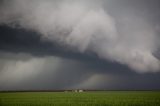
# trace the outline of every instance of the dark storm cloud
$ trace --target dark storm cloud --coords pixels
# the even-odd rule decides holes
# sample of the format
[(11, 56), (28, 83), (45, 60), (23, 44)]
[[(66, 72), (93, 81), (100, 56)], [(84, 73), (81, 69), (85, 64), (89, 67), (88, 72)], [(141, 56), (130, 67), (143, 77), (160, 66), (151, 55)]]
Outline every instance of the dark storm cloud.
[[(56, 56), (69, 59), (82, 61), (83, 63), (87, 63), (85, 67), (91, 67), (98, 70), (99, 69), (106, 69), (111, 70), (114, 68), (115, 70), (119, 69), (124, 70), (129, 70), (128, 68), (117, 63), (113, 62), (109, 62), (105, 60), (101, 59), (99, 59), (96, 55), (92, 54), (84, 54), (72, 51), (73, 50), (68, 50), (63, 46), (58, 45), (51, 43), (53, 42), (49, 42), (42, 40), (41, 41), (40, 35), (39, 35), (36, 33), (29, 31), (28, 31), (21, 29), (13, 29), (6, 26), (1, 26), (0, 29), (0, 50), (4, 52), (19, 53), (28, 53), (34, 56), (40, 57), (50, 56)], [(3, 58), (2, 56), (1, 58)], [(111, 72), (113, 72), (112, 70)], [(116, 70), (115, 72), (117, 72)]]
[[(91, 67), (98, 70), (98, 69), (105, 70), (107, 69), (114, 73), (112, 69), (118, 70), (117, 69), (125, 70), (129, 70), (128, 68), (117, 63), (113, 62), (109, 62), (105, 60), (101, 59), (99, 59), (96, 55), (92, 54), (84, 54), (75, 52), (71, 50), (67, 50), (64, 46), (57, 45), (52, 43), (53, 42), (49, 42), (42, 40), (41, 41), (40, 35), (36, 33), (31, 31), (27, 31), (22, 29), (13, 29), (6, 26), (1, 26), (0, 29), (0, 50), (4, 52), (17, 53), (28, 53), (32, 55), (37, 57), (53, 56), (58, 56), (58, 57), (70, 59), (82, 61), (83, 63), (87, 63), (85, 67)], [(2, 55), (1, 58), (3, 58)], [(117, 72), (116, 70), (115, 72)]]
[(97, 57), (95, 56), (91, 56), (76, 52), (77, 51), (70, 50), (64, 46), (56, 44), (56, 43), (51, 42), (41, 39), (39, 34), (35, 32), (29, 31), (19, 28), (12, 28), (5, 26), (0, 26), (0, 49), (1, 51), (17, 53), (28, 53), (36, 56), (40, 56), (53, 55), (61, 57), (74, 59), (87, 60), (87, 58), (92, 60), (93, 59)]
[(70, 1), (52, 1), (48, 0), (44, 1), (40, 0), (34, 1), (13, 0), (13, 1), (4, 0), (0, 7), (0, 66), (0, 89), (3, 90), (8, 89), (12, 90), (31, 89), (80, 89), (78, 88), (87, 89), (160, 89), (159, 57), (159, 42), (160, 24), (159, 19), (160, 15), (159, 10), (159, 0), (143, 0), (139, 1), (123, 0), (112, 0), (92, 1), (88, 0), (76, 1), (68, 0)]
[(13, 52), (19, 52), (30, 53), (34, 55), (51, 55), (57, 55), (62, 53), (65, 52), (64, 47), (59, 48), (61, 47), (60, 46), (52, 43), (50, 42), (42, 41), (39, 34), (36, 33), (31, 31), (27, 31), (23, 29), (13, 29), (9, 27), (5, 26), (0, 26), (0, 35), (1, 33), (0, 40), (0, 49), (4, 51)]

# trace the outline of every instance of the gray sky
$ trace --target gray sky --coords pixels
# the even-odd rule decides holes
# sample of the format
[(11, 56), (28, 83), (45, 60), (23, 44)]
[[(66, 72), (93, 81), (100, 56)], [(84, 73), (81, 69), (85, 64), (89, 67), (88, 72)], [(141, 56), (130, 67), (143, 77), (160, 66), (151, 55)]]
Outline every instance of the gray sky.
[(160, 13), (159, 0), (89, 0), (60, 0), (62, 1), (54, 0), (29, 0), (31, 1), (23, 0), (2, 0), (0, 3), (0, 90), (24, 90), (41, 89), (45, 90), (52, 89), (102, 89), (115, 90), (156, 89), (160, 89), (160, 45), (159, 41), (160, 37)]

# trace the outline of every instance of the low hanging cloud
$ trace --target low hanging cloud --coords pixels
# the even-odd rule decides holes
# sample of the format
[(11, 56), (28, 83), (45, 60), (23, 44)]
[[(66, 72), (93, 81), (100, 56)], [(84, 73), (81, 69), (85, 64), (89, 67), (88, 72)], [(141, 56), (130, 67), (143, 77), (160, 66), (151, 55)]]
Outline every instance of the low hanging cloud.
[[(45, 90), (52, 89), (73, 89), (73, 86), (85, 82), (83, 81), (89, 78), (93, 75), (96, 74), (91, 68), (90, 71), (84, 67), (84, 64), (78, 61), (67, 59), (57, 57), (53, 56), (35, 57), (29, 54), (21, 53), (16, 54), (14, 53), (0, 52), (0, 90), (22, 90), (30, 89), (28, 90), (35, 89), (37, 90), (42, 89), (47, 89)], [(86, 87), (82, 85), (80, 86), (77, 87)]]
[[(95, 0), (91, 2), (90, 0), (85, 1), (75, 0), (76, 1), (70, 0), (66, 1), (66, 0), (57, 1), (47, 0), (32, 0), (28, 1), (24, 0), (14, 0), (10, 1), (8, 0), (4, 0), (0, 7), (0, 25), (7, 25), (11, 27), (22, 28), (28, 30), (34, 31), (42, 35), (41, 36), (42, 40), (47, 40), (52, 42), (57, 43), (71, 49), (82, 53), (89, 52), (94, 53), (100, 58), (126, 65), (131, 68), (138, 72), (158, 72), (160, 69), (160, 61), (153, 55), (155, 51), (159, 48), (157, 44), (157, 40), (158, 36), (155, 29), (150, 24), (145, 17), (124, 14), (117, 20), (107, 12), (107, 11), (103, 6), (103, 1), (99, 1), (102, 3), (99, 3)], [(134, 23), (133, 19), (134, 17)]]

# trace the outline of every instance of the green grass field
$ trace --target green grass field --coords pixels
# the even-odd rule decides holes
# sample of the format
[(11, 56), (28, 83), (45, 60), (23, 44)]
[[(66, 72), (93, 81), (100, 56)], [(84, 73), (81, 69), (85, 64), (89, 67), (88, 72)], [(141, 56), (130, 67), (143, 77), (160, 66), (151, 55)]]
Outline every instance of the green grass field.
[(7, 93), (0, 93), (0, 106), (160, 106), (160, 92), (144, 91), (107, 91), (105, 92), (85, 92), (81, 93), (67, 92), (27, 92)]

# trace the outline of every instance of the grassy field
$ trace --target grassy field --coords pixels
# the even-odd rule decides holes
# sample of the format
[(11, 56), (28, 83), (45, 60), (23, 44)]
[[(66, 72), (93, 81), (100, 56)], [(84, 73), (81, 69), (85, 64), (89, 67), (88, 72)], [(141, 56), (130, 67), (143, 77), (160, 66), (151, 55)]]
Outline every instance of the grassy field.
[(105, 92), (85, 92), (81, 93), (67, 92), (18, 92), (10, 93), (0, 93), (0, 106), (160, 106), (160, 92), (146, 91), (107, 91)]

